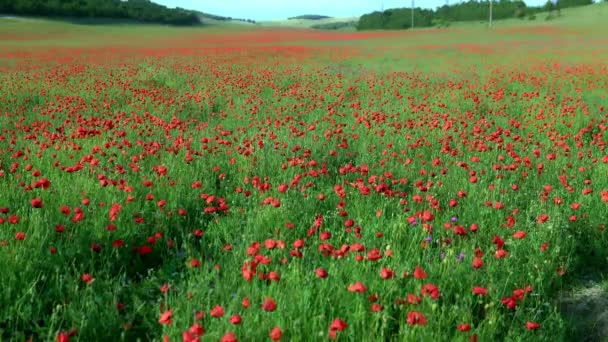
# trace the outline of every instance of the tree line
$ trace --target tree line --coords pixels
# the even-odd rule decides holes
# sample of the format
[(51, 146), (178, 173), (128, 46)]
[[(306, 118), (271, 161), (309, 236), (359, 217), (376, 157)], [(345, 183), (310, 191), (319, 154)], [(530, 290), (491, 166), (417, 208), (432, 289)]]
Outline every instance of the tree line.
[[(64, 17), (80, 19), (100, 19), (129, 20), (148, 23), (155, 23), (171, 25), (196, 25), (200, 23), (199, 16), (196, 12), (178, 8), (171, 9), (147, 0), (130, 0), (126, 1), (120, 0), (0, 0), (0, 13), (6, 15), (60, 17)], [(222, 17), (217, 17), (220, 21)]]
[(307, 14), (305, 15), (301, 15), (287, 18), (289, 19), (287, 20), (294, 20), (298, 19), (305, 20), (315, 20), (330, 19), (331, 17), (323, 15), (319, 15)]
[[(442, 6), (434, 10), (418, 8), (414, 8), (413, 18), (415, 27), (426, 27), (447, 25), (451, 22), (460, 21), (483, 21), (488, 19), (489, 13), (489, 0), (478, 1), (474, 0)], [(558, 0), (556, 8), (550, 0), (543, 6), (538, 7), (528, 6), (521, 0), (494, 0), (492, 12), (493, 19), (522, 18), (531, 17), (540, 12), (555, 9), (588, 5), (592, 4), (594, 0)], [(357, 30), (367, 30), (386, 29), (391, 30), (406, 29), (412, 27), (412, 12), (410, 8), (399, 8), (365, 14), (361, 17), (357, 26)]]

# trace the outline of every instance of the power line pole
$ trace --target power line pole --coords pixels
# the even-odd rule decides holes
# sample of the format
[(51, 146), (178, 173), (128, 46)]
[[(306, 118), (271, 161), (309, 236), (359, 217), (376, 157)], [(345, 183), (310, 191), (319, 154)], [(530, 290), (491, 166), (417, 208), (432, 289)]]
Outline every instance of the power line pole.
[(489, 27), (492, 27), (492, 8), (493, 0), (490, 0), (490, 4), (489, 19)]
[(414, 12), (415, 0), (412, 0), (411, 3), (411, 28), (414, 29)]

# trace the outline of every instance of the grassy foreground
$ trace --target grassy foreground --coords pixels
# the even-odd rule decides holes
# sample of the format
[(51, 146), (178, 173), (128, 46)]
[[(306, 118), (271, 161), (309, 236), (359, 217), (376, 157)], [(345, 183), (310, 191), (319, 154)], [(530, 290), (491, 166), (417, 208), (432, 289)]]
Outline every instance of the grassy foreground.
[[(339, 33), (291, 30), (183, 29), (144, 27), (96, 28), (44, 22), (13, 22), (0, 28), (0, 288), (0, 340), (132, 340), (313, 341), (322, 339), (424, 341), (557, 341), (575, 339), (580, 321), (571, 321), (560, 305), (559, 295), (585, 277), (601, 278), (608, 250), (605, 229), (608, 206), (607, 69), (600, 58), (608, 53), (604, 35), (608, 22), (599, 15), (582, 23), (566, 18), (534, 25), (499, 25), (491, 31), (478, 26), (411, 32)], [(606, 5), (587, 10), (606, 12)]]

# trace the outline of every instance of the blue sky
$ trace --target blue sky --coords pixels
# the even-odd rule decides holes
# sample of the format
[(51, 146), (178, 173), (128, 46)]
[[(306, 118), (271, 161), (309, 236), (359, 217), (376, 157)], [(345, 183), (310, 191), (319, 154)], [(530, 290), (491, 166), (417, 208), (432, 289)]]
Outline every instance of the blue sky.
[[(170, 7), (179, 7), (197, 10), (208, 13), (236, 18), (241, 18), (259, 20), (280, 20), (292, 16), (307, 14), (318, 14), (336, 17), (349, 17), (358, 16), (380, 9), (383, 1), (384, 9), (411, 6), (411, 0), (215, 0), (211, 1), (197, 0), (152, 0), (155, 2)], [(445, 4), (446, 0), (415, 0), (416, 7), (435, 8)], [(534, 6), (542, 4), (547, 0), (524, 0), (527, 5)], [(452, 4), (461, 0), (448, 0)]]

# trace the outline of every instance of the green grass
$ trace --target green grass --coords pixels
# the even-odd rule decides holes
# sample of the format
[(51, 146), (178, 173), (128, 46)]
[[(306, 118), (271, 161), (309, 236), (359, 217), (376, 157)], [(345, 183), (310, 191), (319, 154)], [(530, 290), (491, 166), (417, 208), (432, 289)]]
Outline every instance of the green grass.
[[(579, 340), (585, 330), (604, 320), (573, 319), (579, 312), (563, 302), (594, 287), (605, 288), (607, 242), (604, 230), (608, 211), (602, 192), (608, 191), (608, 164), (605, 160), (607, 114), (605, 52), (606, 4), (563, 11), (563, 17), (552, 21), (498, 22), (492, 30), (480, 24), (457, 25), (447, 30), (338, 34), (306, 30), (239, 27), (171, 28), (156, 26), (87, 26), (37, 20), (29, 22), (3, 21), (0, 30), (0, 209), (0, 248), (0, 341), (52, 340), (62, 333), (77, 332), (69, 340), (178, 340), (197, 322), (206, 330), (202, 340), (217, 340), (231, 332), (244, 341), (268, 340), (271, 329), (281, 327), (284, 341), (317, 341), (327, 338), (337, 317), (349, 325), (336, 335), (339, 340), (469, 341), (475, 334), (480, 341), (546, 341)], [(426, 326), (410, 326), (408, 318), (414, 311), (426, 316)], [(243, 273), (255, 260), (257, 274), (248, 282)], [(277, 311), (268, 312), (261, 308), (266, 298), (273, 298)], [(42, 178), (50, 181), (49, 189), (27, 188)], [(508, 310), (502, 299), (517, 296), (517, 309)], [(496, 258), (499, 239), (505, 241), (506, 258)], [(484, 267), (473, 269), (475, 253), (483, 254)], [(161, 314), (172, 311), (172, 324), (159, 324)], [(347, 290), (359, 281), (367, 288), (364, 294)], [(418, 266), (428, 274), (426, 280), (411, 277)], [(473, 296), (473, 287), (486, 287), (488, 296)], [(226, 312), (222, 318), (210, 317), (217, 304)], [(109, 212), (113, 204), (123, 207), (113, 220)], [(528, 321), (541, 324), (536, 332), (525, 328)], [(325, 280), (315, 276), (319, 268), (330, 274)], [(433, 213), (433, 219), (423, 223), (422, 212)], [(242, 324), (231, 324), (232, 315), (241, 315)], [(593, 307), (593, 313), (603, 317), (606, 309)], [(392, 279), (382, 279), (388, 268), (395, 273)], [(470, 324), (469, 332), (457, 331), (460, 324)], [(41, 209), (31, 205), (35, 198), (43, 200)], [(372, 313), (374, 299), (384, 310)], [(226, 205), (227, 212), (204, 212)], [(86, 273), (95, 279), (89, 285), (82, 279)], [(520, 299), (515, 291), (533, 289)], [(593, 337), (604, 338), (603, 331), (594, 329)], [(372, 261), (375, 249), (382, 258)]]

